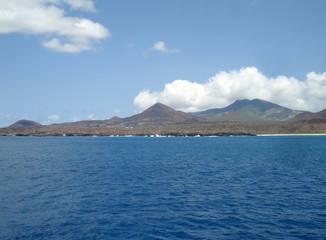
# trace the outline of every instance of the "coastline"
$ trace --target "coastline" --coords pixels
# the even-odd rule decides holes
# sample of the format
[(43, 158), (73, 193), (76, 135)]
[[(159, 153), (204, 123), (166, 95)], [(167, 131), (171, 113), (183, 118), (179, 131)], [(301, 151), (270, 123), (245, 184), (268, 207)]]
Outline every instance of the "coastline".
[(297, 134), (259, 134), (255, 135), (260, 137), (263, 136), (326, 136), (326, 133), (322, 133), (306, 134), (299, 133)]
[(251, 123), (229, 122), (199, 123), (177, 124), (148, 125), (128, 126), (86, 127), (63, 127), (55, 125), (39, 127), (21, 128), (0, 128), (0, 136), (131, 136), (149, 136), (153, 135), (162, 136), (326, 136), (326, 122), (319, 122), (315, 123), (305, 122), (291, 122), (261, 122)]

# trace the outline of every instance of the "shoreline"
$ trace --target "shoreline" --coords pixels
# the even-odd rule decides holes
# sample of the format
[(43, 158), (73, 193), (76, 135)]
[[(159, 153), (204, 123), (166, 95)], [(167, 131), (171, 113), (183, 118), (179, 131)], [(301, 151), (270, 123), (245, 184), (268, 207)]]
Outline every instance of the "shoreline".
[(292, 133), (294, 134), (258, 134), (255, 136), (326, 136), (326, 133), (322, 133), (316, 134), (318, 133), (308, 134), (304, 134), (298, 133), (300, 134), (296, 134)]
[(50, 127), (18, 128), (0, 128), (0, 136), (74, 136), (131, 136), (149, 136), (153, 135), (170, 136), (326, 136), (326, 123), (288, 122), (266, 123), (237, 123), (233, 122), (231, 123), (218, 122), (214, 123), (202, 123), (180, 124), (152, 125), (147, 125), (124, 127), (104, 127), (72, 128), (62, 128), (54, 126)]
[(39, 135), (27, 134), (5, 135), (0, 135), (0, 137), (138, 137), (159, 138), (180, 137), (188, 137), (192, 138), (203, 137), (284, 137), (307, 136), (326, 136), (326, 133), (322, 133), (318, 134), (219, 134), (209, 135), (211, 134), (205, 135), (191, 135), (193, 134), (188, 135), (172, 134), (167, 135), (163, 134), (163, 135), (158, 134), (142, 135), (128, 135), (130, 134), (124, 135), (100, 135), (92, 134), (94, 135), (86, 134), (73, 134), (65, 135), (67, 134), (59, 135)]

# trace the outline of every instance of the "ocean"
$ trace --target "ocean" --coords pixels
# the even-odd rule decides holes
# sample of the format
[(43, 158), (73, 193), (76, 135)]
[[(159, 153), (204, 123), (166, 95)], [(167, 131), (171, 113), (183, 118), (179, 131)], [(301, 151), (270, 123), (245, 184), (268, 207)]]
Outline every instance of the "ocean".
[(326, 136), (265, 136), (261, 137), (172, 137), (159, 138), (139, 137), (0, 137), (0, 239), (326, 239)]

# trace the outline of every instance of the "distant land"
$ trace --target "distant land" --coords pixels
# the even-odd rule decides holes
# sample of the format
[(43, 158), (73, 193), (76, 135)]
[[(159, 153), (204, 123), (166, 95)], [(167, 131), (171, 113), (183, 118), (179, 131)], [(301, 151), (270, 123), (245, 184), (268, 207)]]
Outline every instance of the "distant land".
[(326, 109), (323, 110), (317, 113), (304, 112), (299, 114), (294, 117), (294, 120), (316, 120), (321, 119), (325, 120), (326, 118)]
[(286, 108), (270, 102), (258, 99), (252, 100), (237, 100), (232, 104), (224, 108), (209, 109), (205, 111), (190, 113), (179, 111), (160, 103), (155, 104), (141, 113), (125, 118), (114, 117), (106, 120), (98, 120), (71, 122), (59, 124), (44, 125), (30, 120), (21, 120), (5, 128), (0, 128), (0, 135), (5, 136), (90, 136), (94, 135), (99, 136), (124, 136), (128, 135), (143, 136), (212, 136), (247, 135), (270, 134), (326, 134), (326, 109), (316, 113), (305, 112)]
[(270, 102), (258, 99), (253, 100), (237, 100), (232, 104), (224, 108), (217, 108), (195, 113), (192, 115), (201, 117), (210, 122), (223, 121), (251, 122), (268, 121), (281, 121), (290, 120), (294, 117), (303, 112), (289, 109)]

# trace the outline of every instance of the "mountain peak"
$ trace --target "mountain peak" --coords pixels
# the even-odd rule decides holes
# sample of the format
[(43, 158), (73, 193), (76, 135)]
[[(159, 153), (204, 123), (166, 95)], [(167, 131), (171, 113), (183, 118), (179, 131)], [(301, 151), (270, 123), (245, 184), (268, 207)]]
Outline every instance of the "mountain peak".
[(112, 122), (118, 122), (122, 120), (123, 119), (117, 116), (115, 116), (111, 118), (107, 120), (107, 121), (111, 123)]
[(171, 108), (169, 107), (168, 106), (163, 104), (159, 102), (158, 102), (154, 104), (149, 108), (157, 107), (164, 108)]
[(123, 119), (124, 124), (133, 125), (143, 125), (166, 124), (170, 124), (181, 123), (191, 121), (196, 119), (196, 118), (184, 112), (176, 110), (161, 103), (156, 103), (141, 113), (127, 118)]
[(193, 114), (195, 115), (204, 117), (210, 121), (273, 121), (288, 120), (292, 118), (300, 112), (298, 112), (264, 100), (258, 99), (249, 100), (247, 99), (242, 100), (237, 100), (230, 105), (224, 108), (219, 108), (211, 109), (201, 112)]
[(9, 126), (9, 128), (38, 128), (44, 126), (39, 123), (34, 121), (23, 119), (24, 120), (20, 120)]
[(301, 113), (296, 116), (295, 116), (294, 120), (314, 120), (312, 119), (325, 120), (326, 118), (326, 109), (325, 109), (321, 111), (316, 113), (306, 112)]
[(147, 109), (142, 112), (141, 114), (145, 115), (150, 113), (151, 114), (161, 114), (159, 113), (166, 115), (164, 114), (169, 113), (176, 112), (176, 110), (161, 103), (157, 103), (153, 105)]
[(273, 103), (269, 102), (265, 100), (257, 99), (250, 100), (246, 99), (242, 100), (237, 100), (232, 104), (227, 108), (231, 108), (233, 110), (239, 110), (240, 108), (247, 107), (253, 107), (259, 110), (260, 111), (265, 111), (272, 108), (285, 108)]

